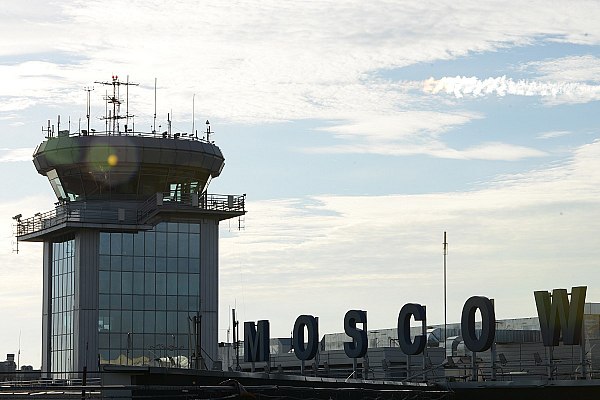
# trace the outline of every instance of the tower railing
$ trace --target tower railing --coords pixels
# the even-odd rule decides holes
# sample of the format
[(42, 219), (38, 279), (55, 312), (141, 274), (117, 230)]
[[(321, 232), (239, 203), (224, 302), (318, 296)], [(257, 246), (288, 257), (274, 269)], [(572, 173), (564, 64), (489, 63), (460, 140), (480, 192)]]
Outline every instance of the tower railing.
[(144, 202), (138, 209), (138, 222), (143, 223), (147, 218), (161, 209), (169, 209), (192, 208), (215, 212), (227, 212), (245, 213), (245, 195), (235, 195), (184, 193), (177, 191), (170, 191), (172, 192), (157, 193)]
[(199, 194), (182, 194), (178, 192), (156, 193), (143, 203), (134, 203), (130, 205), (122, 202), (115, 205), (110, 203), (78, 201), (58, 204), (53, 210), (37, 213), (32, 217), (17, 220), (16, 231), (16, 236), (19, 237), (55, 227), (65, 223), (87, 223), (133, 225), (144, 224), (148, 218), (161, 210), (170, 210), (193, 209), (210, 212), (223, 213), (245, 213), (245, 195)]

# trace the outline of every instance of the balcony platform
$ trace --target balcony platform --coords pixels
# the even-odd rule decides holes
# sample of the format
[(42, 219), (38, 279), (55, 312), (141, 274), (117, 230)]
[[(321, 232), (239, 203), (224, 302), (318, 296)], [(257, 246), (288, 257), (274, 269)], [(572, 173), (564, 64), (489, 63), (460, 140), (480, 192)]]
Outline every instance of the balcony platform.
[(186, 197), (175, 196), (171, 193), (157, 193), (144, 202), (118, 201), (111, 202), (101, 201), (80, 201), (60, 203), (52, 210), (42, 213), (38, 213), (31, 217), (17, 221), (17, 231), (16, 236), (19, 241), (43, 241), (50, 237), (66, 235), (73, 230), (85, 228), (106, 231), (133, 232), (150, 229), (160, 221), (195, 221), (205, 218), (215, 219), (220, 221), (245, 215), (245, 195), (227, 195), (213, 194), (193, 195)]

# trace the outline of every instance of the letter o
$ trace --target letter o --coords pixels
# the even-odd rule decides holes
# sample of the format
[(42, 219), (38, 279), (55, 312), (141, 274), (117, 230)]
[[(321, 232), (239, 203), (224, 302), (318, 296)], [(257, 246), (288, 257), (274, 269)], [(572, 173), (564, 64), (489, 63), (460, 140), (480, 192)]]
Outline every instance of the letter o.
[[(295, 322), (293, 332), (293, 346), (296, 357), (300, 360), (310, 360), (315, 357), (318, 349), (318, 323), (316, 318), (310, 315), (300, 315)], [(307, 327), (308, 337), (307, 344), (305, 348), (304, 327)]]
[[(463, 308), (461, 322), (461, 330), (463, 339), (466, 347), (473, 352), (482, 352), (488, 350), (491, 346), (495, 338), (495, 314), (493, 302), (488, 298), (481, 296), (473, 296), (466, 301)], [(482, 327), (480, 336), (478, 339), (475, 330), (475, 313), (479, 308), (482, 318)]]
[(422, 353), (424, 351), (426, 344), (426, 339), (425, 335), (416, 335), (413, 342), (411, 342), (410, 333), (410, 320), (412, 315), (416, 321), (426, 321), (426, 313), (425, 309), (421, 304), (409, 303), (404, 305), (400, 311), (398, 318), (398, 323), (397, 327), (399, 344), (403, 352), (408, 355), (414, 355)]

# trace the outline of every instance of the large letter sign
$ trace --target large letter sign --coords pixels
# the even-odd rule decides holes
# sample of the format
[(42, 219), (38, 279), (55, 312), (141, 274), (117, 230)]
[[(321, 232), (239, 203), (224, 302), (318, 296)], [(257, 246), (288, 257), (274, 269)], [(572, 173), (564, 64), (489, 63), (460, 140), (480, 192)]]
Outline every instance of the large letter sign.
[(270, 346), (269, 342), (270, 340), (270, 326), (268, 320), (259, 320), (255, 328), (254, 322), (244, 322), (244, 361), (249, 362), (261, 362), (269, 360)]
[[(301, 315), (296, 320), (293, 331), (293, 346), (296, 357), (300, 360), (310, 360), (315, 357), (318, 349), (318, 323), (316, 318), (310, 315)], [(308, 337), (306, 346), (305, 348), (304, 327), (307, 327)]]
[[(344, 351), (349, 358), (357, 358), (364, 357), (367, 351), (368, 345), (366, 327), (367, 319), (367, 315), (366, 311), (360, 310), (349, 310), (344, 317), (344, 332), (354, 340), (351, 342), (344, 342)], [(358, 322), (363, 324), (363, 329), (359, 329), (355, 326)]]
[(566, 289), (554, 289), (552, 292), (552, 299), (550, 299), (550, 293), (546, 291), (535, 291), (534, 294), (544, 346), (557, 346), (559, 343), (560, 333), (562, 329), (563, 343), (566, 345), (579, 345), (581, 337), (586, 291), (587, 287), (583, 286), (581, 287), (573, 287), (571, 291), (571, 301), (569, 302)]
[[(488, 350), (493, 343), (495, 336), (495, 324), (496, 326), (494, 306), (491, 300), (482, 296), (473, 296), (466, 301), (463, 308), (461, 323), (462, 336), (466, 347), (473, 352), (482, 352)], [(482, 318), (482, 326), (480, 338), (478, 338), (475, 331), (475, 314), (478, 308), (480, 310)]]
[(423, 352), (426, 345), (426, 335), (416, 335), (413, 342), (411, 342), (410, 333), (410, 324), (411, 316), (414, 316), (415, 321), (422, 321), (423, 330), (425, 329), (426, 319), (426, 314), (425, 307), (419, 304), (409, 303), (403, 306), (399, 314), (397, 327), (399, 344), (403, 352), (408, 355), (415, 355)]

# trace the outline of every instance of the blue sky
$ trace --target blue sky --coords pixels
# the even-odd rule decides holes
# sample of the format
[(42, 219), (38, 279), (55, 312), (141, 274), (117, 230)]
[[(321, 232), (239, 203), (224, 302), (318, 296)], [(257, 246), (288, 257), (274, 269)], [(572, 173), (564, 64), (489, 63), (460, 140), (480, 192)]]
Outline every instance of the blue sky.
[[(196, 127), (209, 119), (227, 163), (221, 176), (211, 183), (211, 193), (247, 193), (248, 213), (239, 232), (237, 220), (223, 223), (220, 262), (220, 337), (225, 340), (230, 307), (237, 306), (241, 320), (271, 319), (272, 336), (288, 336), (297, 314), (319, 315), (322, 333), (341, 331), (344, 312), (352, 307), (368, 310), (370, 329), (395, 327), (398, 310), (407, 301), (426, 304), (430, 323), (443, 323), (441, 238), (446, 230), (450, 242), (448, 312), (450, 321), (458, 320), (464, 300), (475, 294), (494, 298), (499, 318), (534, 316), (533, 290), (588, 285), (588, 301), (600, 301), (599, 245), (600, 215), (600, 121), (598, 111), (600, 96), (600, 5), (596, 2), (452, 2), (378, 1), (236, 2), (148, 1), (25, 1), (2, 4), (0, 34), (9, 40), (0, 41), (0, 170), (6, 189), (0, 193), (4, 240), (0, 245), (0, 318), (14, 322), (0, 332), (0, 353), (16, 352), (20, 330), (23, 362), (40, 365), (41, 245), (21, 243), (19, 255), (12, 251), (11, 216), (51, 209), (54, 199), (47, 179), (36, 174), (30, 158), (34, 148), (43, 138), (41, 127), (58, 115), (74, 129), (85, 114), (85, 87), (116, 74), (141, 84), (129, 96), (137, 127), (152, 126), (154, 77), (158, 79), (158, 118), (163, 125), (172, 111), (175, 130), (190, 131), (192, 123), (192, 99), (195, 95)], [(102, 125), (97, 118), (103, 114), (102, 88), (96, 84), (92, 97), (93, 124)]]

